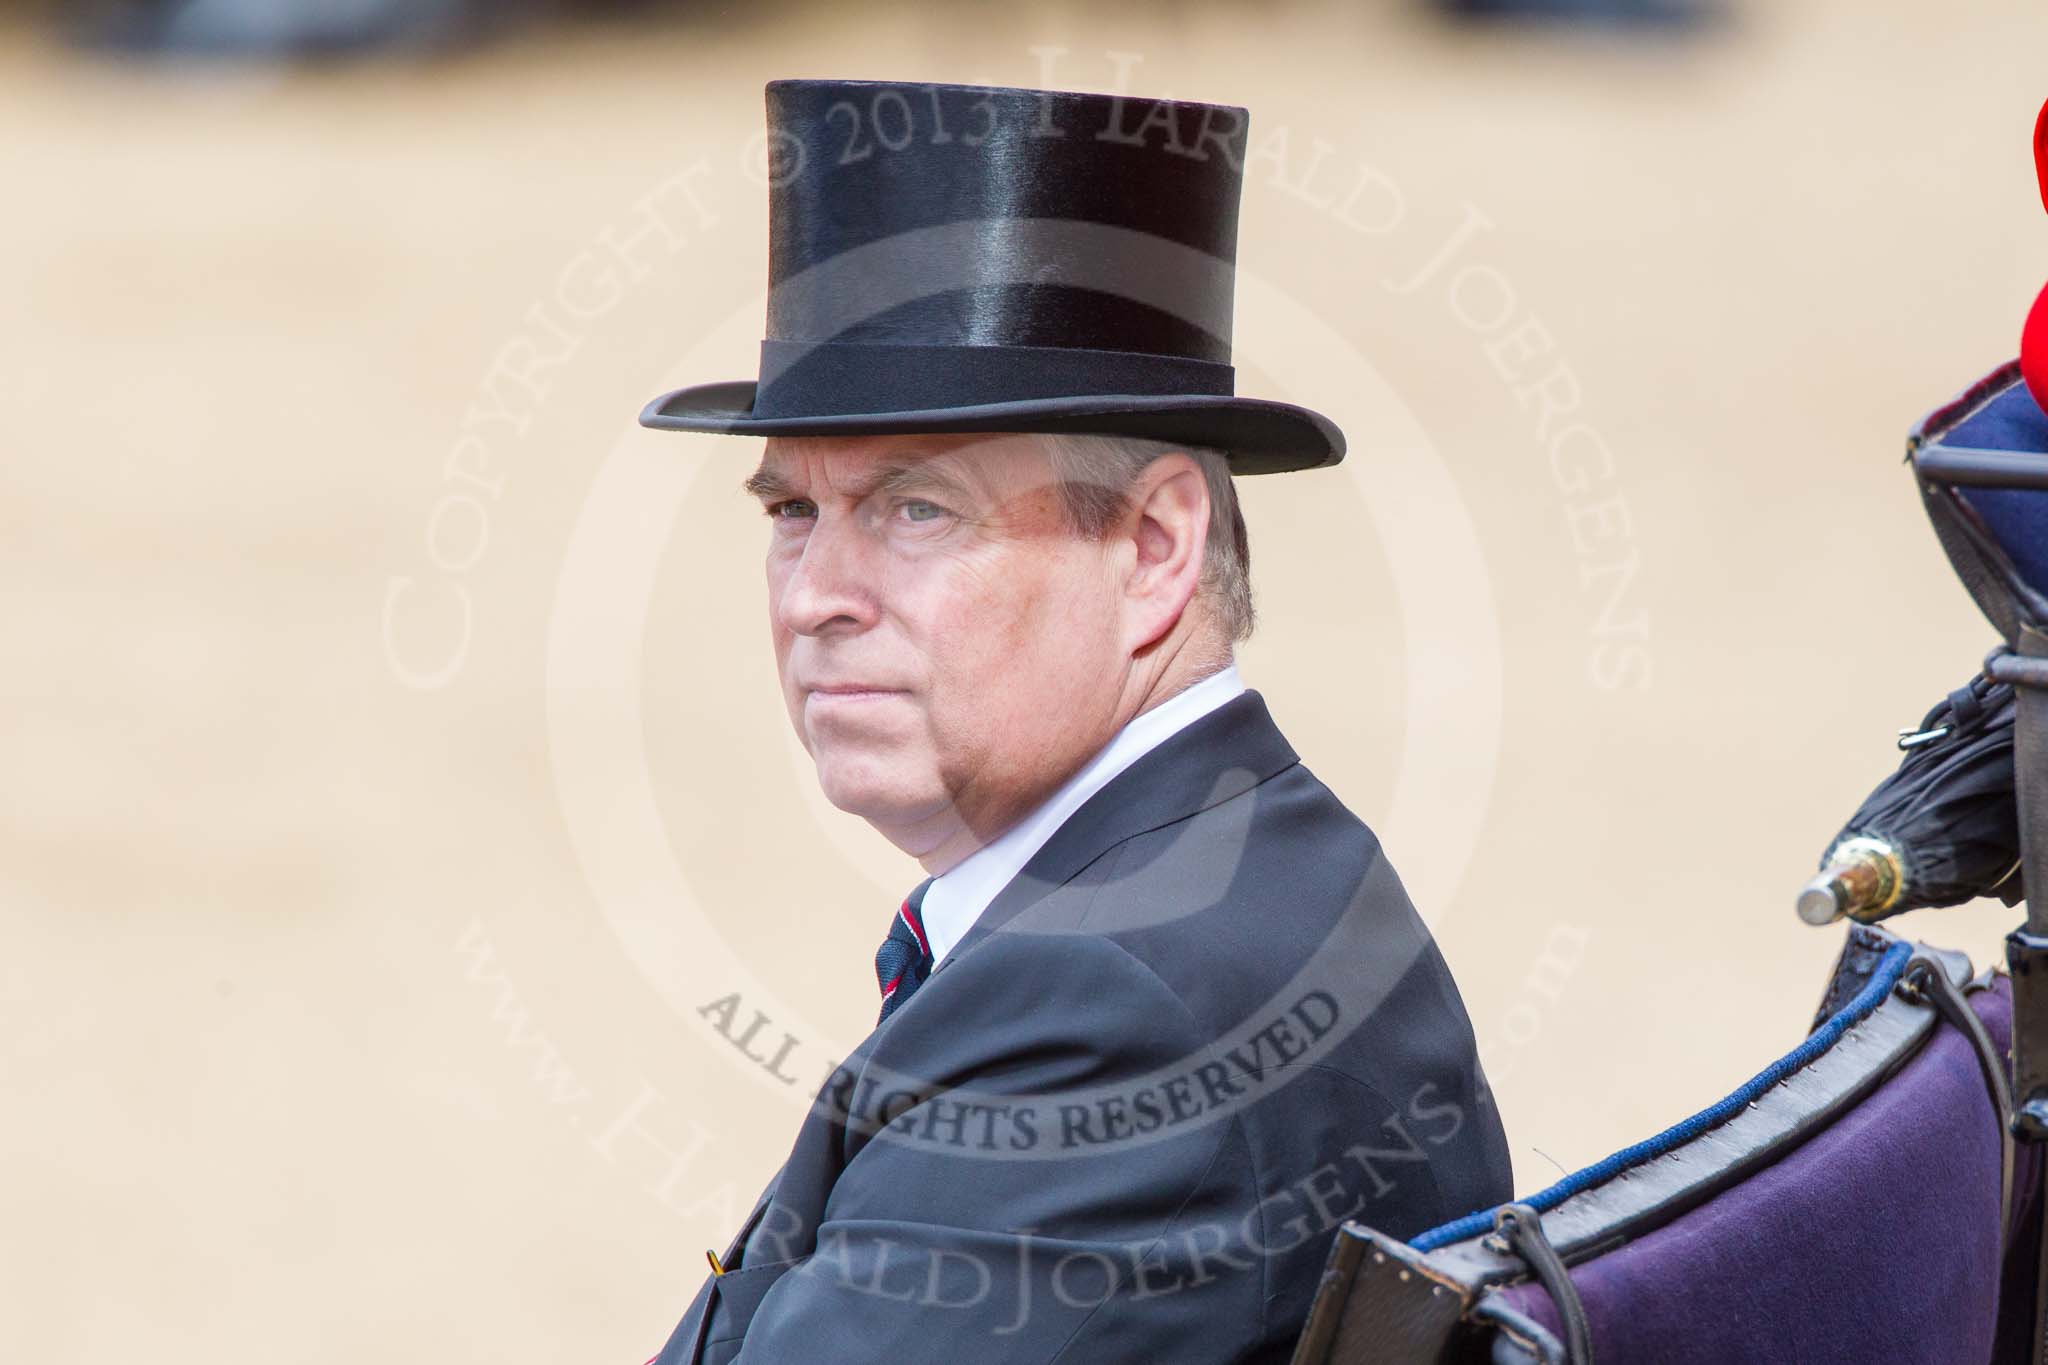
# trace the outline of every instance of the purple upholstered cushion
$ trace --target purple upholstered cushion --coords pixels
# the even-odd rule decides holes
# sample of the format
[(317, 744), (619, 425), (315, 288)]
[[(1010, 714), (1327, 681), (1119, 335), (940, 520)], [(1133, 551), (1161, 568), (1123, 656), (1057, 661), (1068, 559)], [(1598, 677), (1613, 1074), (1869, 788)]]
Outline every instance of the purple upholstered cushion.
[[(1944, 1023), (1900, 1071), (1841, 1118), (1774, 1164), (1657, 1230), (1571, 1271), (1586, 1310), (1597, 1361), (1682, 1365), (1733, 1362), (1911, 1361), (1918, 1365), (1983, 1365), (1991, 1356), (1999, 1280), (2001, 1128), (1974, 1051), (1958, 1030)], [(2001, 975), (1994, 988), (1967, 997), (2002, 1051), (2010, 1041), (2010, 982)], [(1556, 1308), (1540, 1286), (1526, 1283), (1504, 1292), (1508, 1303), (1558, 1333)]]

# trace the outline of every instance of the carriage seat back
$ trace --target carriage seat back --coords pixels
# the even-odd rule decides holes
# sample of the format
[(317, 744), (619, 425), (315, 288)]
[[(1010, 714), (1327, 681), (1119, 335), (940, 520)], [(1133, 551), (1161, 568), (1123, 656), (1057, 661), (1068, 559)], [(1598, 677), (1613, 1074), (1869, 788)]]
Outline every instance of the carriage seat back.
[[(1966, 958), (1854, 925), (1807, 1040), (1724, 1099), (1677, 1124), (1502, 1211), (1485, 1209), (1403, 1243), (1355, 1223), (1342, 1229), (1294, 1361), (1299, 1365), (1632, 1361), (1669, 1363), (1859, 1359), (1982, 1365), (1993, 1358), (2001, 1275), (2008, 1258), (2003, 1234), (2016, 1176), (1999, 1093), (2010, 1026), (2010, 980), (1999, 974), (1972, 976)], [(2029, 1198), (2037, 1175), (2030, 1165), (2018, 1175)]]

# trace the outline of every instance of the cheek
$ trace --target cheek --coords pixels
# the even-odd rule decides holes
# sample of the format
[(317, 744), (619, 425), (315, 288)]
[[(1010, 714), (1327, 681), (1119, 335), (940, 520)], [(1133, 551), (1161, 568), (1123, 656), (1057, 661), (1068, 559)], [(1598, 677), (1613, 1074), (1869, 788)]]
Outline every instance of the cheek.
[(1095, 557), (1080, 552), (1057, 556), (1035, 557), (1007, 565), (979, 585), (982, 591), (958, 599), (945, 630), (937, 634), (937, 646), (951, 651), (955, 674), (983, 691), (991, 703), (1000, 698), (1000, 709), (1015, 710), (1020, 698), (1034, 698), (1040, 707), (1048, 690), (1066, 692), (1076, 683), (1097, 683), (1111, 662), (1104, 651), (1115, 647), (1116, 635), (1113, 607), (1104, 597), (1104, 578)]
[(908, 576), (885, 609), (901, 647), (914, 656), (926, 685), (926, 704), (937, 727), (946, 730), (945, 717), (956, 712), (985, 715), (1005, 709), (1012, 681), (1029, 668), (1028, 652), (1039, 629), (1031, 605), (1037, 591), (1016, 565), (1000, 561), (950, 563), (942, 573)]
[(788, 666), (796, 635), (783, 621), (779, 606), (783, 584), (787, 577), (786, 569), (779, 569), (772, 557), (765, 570), (766, 588), (764, 605), (772, 650), (779, 678), (788, 691)]
[(978, 573), (955, 571), (908, 584), (885, 608), (909, 649), (924, 658), (934, 687), (954, 688), (984, 668), (987, 657), (1001, 654), (995, 640), (1008, 633), (1008, 603)]
[(1031, 604), (1029, 628), (1063, 656), (1100, 651), (1104, 640), (1114, 640), (1118, 623), (1112, 571), (1097, 547), (1073, 546), (1041, 566)]

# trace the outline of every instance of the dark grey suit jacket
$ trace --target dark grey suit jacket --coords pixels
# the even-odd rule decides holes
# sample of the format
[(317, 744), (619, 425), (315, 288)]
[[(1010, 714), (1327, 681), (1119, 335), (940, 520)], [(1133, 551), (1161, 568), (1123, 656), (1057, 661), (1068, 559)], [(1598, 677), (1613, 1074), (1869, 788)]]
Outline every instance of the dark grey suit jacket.
[(857, 1048), (819, 1095), (784, 1166), (657, 1358), (660, 1365), (963, 1362), (1285, 1362), (1301, 1326), (1336, 1227), (1347, 1216), (1402, 1236), (1512, 1196), (1508, 1150), (1456, 984), (1374, 836), (1300, 761), (1251, 690), (1173, 734), (1102, 788), (1056, 832), (913, 996)]

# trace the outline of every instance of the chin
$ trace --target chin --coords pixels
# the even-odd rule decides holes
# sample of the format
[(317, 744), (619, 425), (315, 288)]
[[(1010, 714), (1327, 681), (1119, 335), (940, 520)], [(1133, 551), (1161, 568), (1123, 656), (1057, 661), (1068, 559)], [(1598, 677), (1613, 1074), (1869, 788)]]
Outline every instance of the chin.
[(892, 764), (879, 755), (840, 755), (822, 751), (814, 755), (821, 792), (834, 807), (880, 826), (902, 825), (927, 815), (938, 802), (927, 784), (904, 772), (902, 764)]

